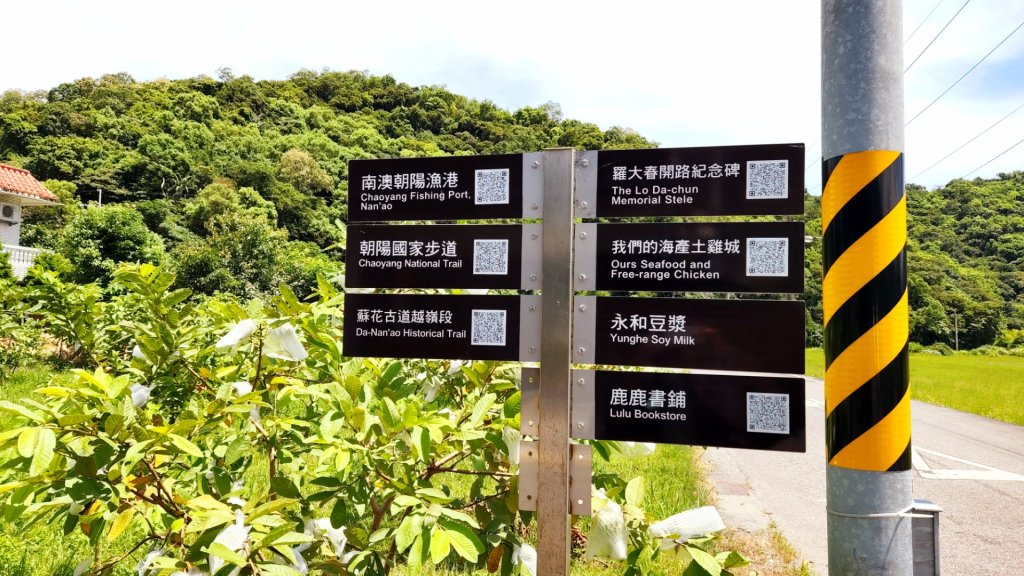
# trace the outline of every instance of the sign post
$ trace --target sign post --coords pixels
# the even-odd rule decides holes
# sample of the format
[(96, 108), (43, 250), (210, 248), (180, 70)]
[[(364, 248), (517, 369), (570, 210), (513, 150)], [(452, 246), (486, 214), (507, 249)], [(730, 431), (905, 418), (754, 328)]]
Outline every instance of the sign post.
[[(691, 444), (785, 451), (805, 450), (804, 391), (802, 379), (789, 377), (573, 370), (573, 364), (724, 370), (790, 374), (804, 371), (804, 304), (793, 300), (697, 299), (576, 295), (576, 291), (799, 293), (803, 286), (803, 224), (790, 222), (576, 223), (576, 218), (799, 214), (803, 209), (803, 148), (802, 144), (584, 152), (558, 148), (535, 154), (352, 161), (350, 169), (346, 288), (452, 288), (542, 291), (539, 295), (455, 295), (348, 292), (345, 299), (344, 355), (538, 362), (541, 368), (522, 369), (521, 432), (531, 437), (520, 446), (520, 509), (538, 512), (538, 574), (568, 576), (571, 553), (570, 516), (590, 514), (590, 446), (572, 443), (573, 438)], [(544, 224), (391, 224), (406, 220), (475, 220), (541, 218)]]
[(914, 506), (912, 490), (906, 258), (906, 209), (902, 151), (904, 147), (902, 1), (822, 0), (822, 38), (823, 304), (825, 327), (826, 470), (829, 574), (911, 575), (914, 571), (910, 512)]
[(542, 292), (543, 319), (542, 330), (544, 339), (541, 357), (540, 392), (538, 534), (538, 575), (565, 576), (569, 574), (570, 549), (569, 492), (570, 433), (569, 429), (571, 358), (570, 348), (573, 316), (573, 288), (570, 276), (572, 272), (574, 181), (576, 168), (575, 151), (570, 148), (544, 151), (543, 165), (544, 177), (544, 226), (543, 259), (545, 271)]

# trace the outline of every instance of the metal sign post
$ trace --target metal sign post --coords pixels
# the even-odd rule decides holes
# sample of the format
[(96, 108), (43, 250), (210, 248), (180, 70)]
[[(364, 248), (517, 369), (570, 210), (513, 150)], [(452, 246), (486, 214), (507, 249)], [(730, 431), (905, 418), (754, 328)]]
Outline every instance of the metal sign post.
[(910, 433), (910, 396), (908, 386), (908, 309), (906, 269), (906, 209), (902, 151), (904, 147), (902, 1), (822, 0), (822, 24), (823, 286), (825, 333), (826, 468), (829, 574), (912, 575), (913, 563), (910, 513), (913, 508)]
[(545, 150), (543, 159), (544, 181), (543, 215), (544, 219), (543, 247), (542, 326), (543, 347), (541, 353), (538, 524), (538, 573), (547, 576), (564, 576), (568, 574), (570, 554), (569, 491), (570, 436), (569, 426), (573, 289), (571, 274), (574, 227), (573, 209), (574, 199), (575, 153), (572, 149)]

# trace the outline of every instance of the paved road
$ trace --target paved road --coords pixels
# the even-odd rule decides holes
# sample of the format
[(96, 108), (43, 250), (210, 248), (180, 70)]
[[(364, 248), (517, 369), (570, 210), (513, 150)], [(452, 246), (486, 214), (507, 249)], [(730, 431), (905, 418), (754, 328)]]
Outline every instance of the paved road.
[[(933, 501), (945, 510), (940, 516), (941, 566), (943, 573), (960, 576), (1003, 574), (1024, 574), (1024, 456), (1024, 428), (920, 402), (912, 402), (912, 430), (914, 446), (914, 497)], [(827, 574), (827, 560), (824, 464), (824, 409), (822, 380), (807, 378), (807, 454), (800, 454), (712, 448), (704, 454), (712, 469), (711, 478), (718, 490), (720, 508), (727, 524), (753, 531), (773, 520), (787, 538), (814, 567), (816, 574)]]

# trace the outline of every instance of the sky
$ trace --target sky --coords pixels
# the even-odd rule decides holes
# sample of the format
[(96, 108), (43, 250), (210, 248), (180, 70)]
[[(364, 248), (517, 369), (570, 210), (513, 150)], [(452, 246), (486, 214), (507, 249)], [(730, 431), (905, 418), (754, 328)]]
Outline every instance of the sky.
[[(214, 75), (223, 66), (258, 79), (284, 79), (300, 69), (358, 70), (389, 75), (410, 85), (439, 85), (472, 98), (489, 100), (509, 110), (552, 102), (559, 104), (564, 116), (608, 127), (626, 126), (666, 147), (802, 142), (807, 145), (806, 187), (820, 194), (820, 0), (699, 0), (568, 3), (554, 0), (502, 2), (411, 1), (365, 2), (294, 0), (282, 3), (178, 0), (174, 2), (34, 0), (4, 7), (4, 44), (7, 49), (0, 89), (42, 90), (83, 77), (126, 71), (138, 80)], [(995, 159), (1024, 136), (1024, 34), (1022, 27), (956, 86), (906, 127), (906, 180), (932, 188), (964, 176), (992, 178), (1000, 172), (1024, 169), (1024, 142)], [(904, 0), (905, 66), (923, 53), (906, 75), (905, 114), (910, 121), (1024, 21), (1024, 2), (965, 0)], [(997, 122), (996, 126), (948, 158), (932, 165)]]

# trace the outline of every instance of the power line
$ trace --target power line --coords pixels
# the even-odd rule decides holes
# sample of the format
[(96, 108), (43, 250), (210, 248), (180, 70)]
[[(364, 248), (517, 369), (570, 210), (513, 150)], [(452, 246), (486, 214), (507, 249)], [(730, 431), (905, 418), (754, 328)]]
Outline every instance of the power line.
[(939, 1), (908, 37), (904, 41), (904, 45), (909, 42), (911, 38), (915, 35), (934, 13), (944, 2), (946, 0), (939, 0)]
[(993, 124), (942, 158), (916, 174), (909, 179), (912, 180), (927, 172), (973, 142), (996, 126), (1001, 123), (1024, 107), (1024, 102), (1022, 104)]
[(1024, 139), (1022, 139), (1005, 150), (985, 163), (966, 175), (961, 178), (966, 179), (1000, 157), (1011, 151), (1014, 148), (1024, 143)]
[(992, 49), (943, 92), (920, 111), (915, 116), (905, 123), (905, 127), (914, 121), (932, 106), (982, 63), (1003, 44), (1019, 30), (1024, 26), (1024, 20), (1018, 26), (1005, 37)]
[(928, 50), (939, 37), (958, 16), (971, 0), (966, 0), (953, 16), (932, 39), (904, 71), (905, 74)]

